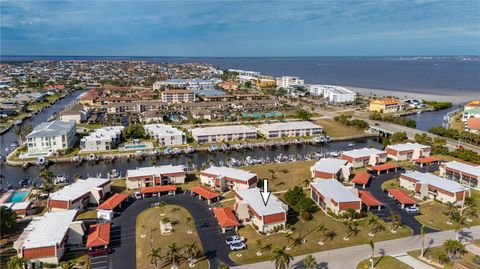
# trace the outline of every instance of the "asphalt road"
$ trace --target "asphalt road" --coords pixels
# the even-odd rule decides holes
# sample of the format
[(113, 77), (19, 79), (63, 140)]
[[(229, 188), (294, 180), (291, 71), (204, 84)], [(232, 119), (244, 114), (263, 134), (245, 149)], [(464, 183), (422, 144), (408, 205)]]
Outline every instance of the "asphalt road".
[[(136, 268), (136, 257), (135, 228), (137, 215), (149, 208), (155, 203), (163, 200), (169, 204), (181, 206), (187, 209), (190, 213), (195, 221), (195, 225), (199, 235), (204, 251), (205, 257), (209, 260), (210, 268), (217, 268), (219, 264), (226, 264), (233, 267), (235, 264), (228, 256), (230, 250), (227, 246), (224, 240), (224, 235), (220, 232), (220, 228), (214, 216), (205, 203), (193, 197), (188, 192), (184, 194), (180, 193), (175, 196), (171, 196), (153, 197), (135, 201), (130, 205), (117, 217), (112, 221), (111, 238), (111, 247), (114, 251), (109, 255), (109, 267), (114, 269), (119, 268), (125, 269)], [(182, 244), (187, 242), (176, 242)]]

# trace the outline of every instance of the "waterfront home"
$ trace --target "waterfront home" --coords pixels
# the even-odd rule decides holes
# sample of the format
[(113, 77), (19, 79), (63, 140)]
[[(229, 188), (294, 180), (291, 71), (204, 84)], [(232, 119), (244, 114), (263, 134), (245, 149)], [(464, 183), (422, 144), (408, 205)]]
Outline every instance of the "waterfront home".
[(349, 178), (351, 171), (350, 167), (347, 165), (348, 161), (340, 159), (330, 158), (323, 158), (316, 162), (310, 169), (312, 178), (325, 179), (334, 179), (342, 181)]
[(246, 125), (230, 125), (228, 126), (221, 126), (203, 127), (195, 128), (191, 130), (192, 137), (199, 143), (217, 142), (226, 141), (240, 140), (255, 139), (257, 138), (257, 133), (254, 127)]
[(473, 118), (480, 118), (480, 100), (476, 100), (468, 103), (464, 106), (463, 114), (461, 120), (462, 122), (466, 123), (468, 119)]
[(403, 106), (399, 99), (393, 98), (380, 98), (382, 99), (378, 99), (370, 101), (369, 106), (369, 111), (373, 112), (384, 113), (394, 113), (403, 110)]
[(60, 119), (60, 120), (65, 121), (73, 120), (74, 121), (78, 124), (78, 123), (85, 122), (87, 119), (89, 115), (89, 109), (82, 104), (78, 103), (77, 103), (65, 109), (59, 113)]
[(296, 121), (292, 122), (282, 122), (262, 124), (257, 127), (258, 132), (267, 138), (288, 137), (292, 137), (313, 136), (321, 134), (323, 129), (322, 126), (320, 126), (308, 121)]
[(13, 247), (17, 252), (18, 257), (23, 258), (28, 264), (47, 263), (58, 265), (65, 251), (67, 245), (72, 248), (81, 246), (85, 228), (82, 221), (74, 221), (77, 214), (77, 210), (66, 210), (57, 212), (48, 212), (41, 216), (33, 219), (23, 231), (23, 232), (14, 243)]
[(187, 103), (194, 102), (196, 101), (196, 97), (194, 92), (190, 90), (178, 89), (174, 89), (176, 90), (166, 90), (161, 92), (161, 101), (169, 104), (172, 103)]
[(341, 183), (335, 179), (315, 179), (310, 185), (311, 194), (311, 198), (318, 206), (324, 210), (330, 211), (337, 215), (344, 213), (351, 208), (357, 212), (360, 212), (362, 205), (361, 199), (358, 196), (357, 190), (354, 188), (347, 188)]
[(361, 149), (356, 149), (343, 152), (341, 156), (341, 160), (347, 160), (355, 168), (363, 167), (369, 165), (376, 165), (380, 163), (385, 163), (387, 160), (387, 152), (373, 148), (363, 148)]
[(278, 77), (276, 80), (276, 84), (278, 88), (282, 88), (286, 89), (292, 87), (303, 86), (304, 84), (304, 80), (299, 79), (299, 77), (287, 76), (281, 76), (283, 77)]
[(98, 100), (101, 96), (102, 91), (101, 90), (96, 88), (88, 91), (79, 96), (79, 103), (82, 104), (89, 106), (96, 106)]
[(465, 125), (465, 131), (470, 132), (476, 134), (480, 134), (480, 117), (476, 118), (468, 118)]
[(337, 103), (354, 102), (356, 97), (356, 93), (343, 87), (338, 86), (326, 85), (319, 85), (311, 84), (306, 86), (310, 94), (319, 96), (323, 96), (323, 98), (328, 99), (332, 103)]
[(411, 172), (400, 174), (400, 186), (410, 191), (414, 191), (417, 196), (421, 199), (426, 198), (434, 199), (444, 203), (448, 202), (455, 203), (463, 203), (464, 199), (470, 196), (470, 189), (454, 181), (444, 179), (444, 178), (428, 173), (423, 173), (415, 171)]
[(121, 141), (121, 136), (124, 126), (112, 126), (108, 127), (104, 127), (95, 129), (95, 131), (84, 137), (80, 141), (80, 147), (82, 151), (101, 151), (110, 150), (116, 147)]
[(432, 150), (430, 146), (417, 143), (401, 143), (403, 144), (388, 145), (385, 150), (387, 153), (387, 157), (393, 160), (398, 161), (403, 161), (417, 159), (427, 157), (429, 157)]
[(257, 175), (253, 173), (243, 170), (235, 168), (225, 167), (212, 166), (200, 172), (200, 179), (202, 184), (211, 186), (219, 188), (223, 191), (232, 190), (236, 191), (242, 189), (247, 189), (251, 188), (256, 187), (257, 181)]
[(66, 121), (60, 121), (56, 120), (51, 122), (43, 122), (34, 128), (33, 131), (26, 136), (27, 145), (29, 153), (34, 154), (46, 154), (74, 147), (76, 138), (76, 125), (74, 120)]
[(440, 164), (439, 168), (440, 172), (440, 175), (448, 179), (456, 181), (460, 183), (468, 186), (472, 188), (478, 189), (480, 188), (479, 184), (480, 178), (480, 166), (476, 166), (460, 162), (454, 161), (449, 162)]
[(164, 102), (160, 100), (142, 100), (144, 101), (122, 102), (118, 103), (114, 103), (107, 105), (107, 113), (112, 114), (119, 114), (124, 115), (128, 113), (132, 114), (133, 113), (139, 114), (148, 111), (157, 111), (155, 112), (162, 111), (168, 109), (168, 103)]
[(215, 89), (215, 85), (222, 81), (214, 78), (205, 80), (197, 78), (191, 79), (171, 79), (160, 81), (156, 81), (153, 85), (153, 90), (161, 90), (175, 88), (185, 88), (191, 90), (211, 90)]
[(174, 184), (181, 184), (185, 183), (186, 174), (182, 166), (180, 165), (175, 166), (171, 165), (163, 165), (161, 166), (142, 167), (135, 169), (131, 170), (127, 170), (126, 177), (126, 187), (128, 190), (161, 185)]
[(251, 223), (254, 228), (263, 233), (268, 233), (272, 232), (276, 229), (284, 229), (287, 217), (288, 206), (272, 193), (265, 205), (259, 188), (250, 188), (252, 189), (238, 190), (235, 194), (235, 202), (234, 209), (239, 219), (245, 223)]
[(80, 179), (71, 184), (64, 187), (50, 194), (47, 203), (47, 207), (52, 211), (69, 210), (73, 209), (82, 210), (95, 206), (101, 203), (106, 194), (110, 192), (111, 180), (103, 178), (93, 178), (92, 177), (85, 179)]
[(234, 73), (238, 73), (238, 75), (242, 75), (254, 77), (258, 77), (260, 76), (260, 72), (254, 71), (245, 70), (235, 69), (228, 69), (228, 71)]
[(17, 217), (21, 217), (23, 218), (27, 216), (36, 213), (32, 210), (33, 205), (31, 200), (27, 201), (15, 202), (11, 202), (0, 204), (0, 207), (3, 206), (10, 209), (16, 213)]
[(275, 88), (276, 86), (276, 81), (275, 79), (267, 78), (258, 78), (254, 80), (253, 79), (253, 83), (256, 87), (263, 88)]
[(147, 124), (149, 125), (144, 125), (144, 129), (149, 136), (157, 140), (160, 146), (164, 146), (181, 145), (186, 143), (187, 141), (185, 133), (182, 131), (169, 125), (161, 124)]

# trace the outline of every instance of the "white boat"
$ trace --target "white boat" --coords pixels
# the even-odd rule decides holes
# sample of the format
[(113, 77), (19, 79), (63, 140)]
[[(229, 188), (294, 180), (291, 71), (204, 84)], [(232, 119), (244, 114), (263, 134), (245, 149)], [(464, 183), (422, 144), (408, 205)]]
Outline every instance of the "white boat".
[(43, 157), (39, 157), (37, 160), (37, 165), (42, 166), (46, 164), (46, 159)]
[(355, 143), (350, 143), (346, 146), (350, 147), (354, 147), (355, 145)]

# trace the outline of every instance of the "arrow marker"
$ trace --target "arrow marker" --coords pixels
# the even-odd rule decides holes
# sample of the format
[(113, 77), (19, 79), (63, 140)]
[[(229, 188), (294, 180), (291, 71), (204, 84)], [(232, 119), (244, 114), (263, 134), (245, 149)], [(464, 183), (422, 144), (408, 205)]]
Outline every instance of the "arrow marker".
[(265, 206), (267, 205), (269, 198), (271, 194), (272, 193), (268, 191), (268, 180), (264, 179), (266, 180), (263, 181), (264, 183), (263, 193), (260, 189), (260, 193)]

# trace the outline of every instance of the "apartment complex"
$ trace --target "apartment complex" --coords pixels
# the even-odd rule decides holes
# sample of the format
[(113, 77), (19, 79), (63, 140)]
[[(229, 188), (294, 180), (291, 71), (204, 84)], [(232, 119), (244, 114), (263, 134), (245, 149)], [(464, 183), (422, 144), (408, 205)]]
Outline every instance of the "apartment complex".
[(460, 183), (468, 186), (472, 188), (478, 189), (480, 188), (479, 184), (480, 178), (480, 166), (476, 166), (468, 164), (455, 161), (450, 161), (452, 162), (442, 163), (439, 167), (440, 171), (440, 175), (448, 179), (456, 181)]
[(149, 124), (144, 126), (145, 130), (150, 137), (156, 139), (160, 146), (166, 146), (181, 145), (186, 143), (187, 141), (185, 133), (182, 131), (169, 125), (161, 124)]
[(225, 141), (242, 140), (253, 139), (257, 138), (257, 133), (254, 127), (246, 125), (232, 125), (228, 126), (202, 127), (192, 129), (191, 133), (194, 139), (199, 143), (203, 143)]
[(59, 113), (60, 119), (60, 120), (65, 121), (74, 120), (77, 124), (86, 121), (89, 115), (89, 109), (85, 106), (83, 104), (77, 103), (67, 108)]
[(263, 124), (259, 125), (257, 129), (262, 135), (268, 138), (285, 137), (291, 137), (312, 136), (321, 134), (323, 129), (322, 126), (320, 126), (308, 121), (298, 121), (296, 122), (283, 122)]
[(117, 146), (121, 141), (122, 130), (125, 128), (122, 126), (111, 126), (109, 127), (103, 127), (95, 130), (95, 131), (84, 137), (80, 141), (80, 147), (82, 151), (98, 151), (111, 150)]
[(347, 164), (349, 163), (345, 160), (332, 158), (322, 158), (310, 168), (312, 178), (325, 179), (335, 179), (341, 181), (348, 179), (351, 173), (350, 168)]
[(304, 80), (299, 79), (299, 77), (287, 76), (281, 76), (283, 77), (278, 77), (276, 80), (276, 84), (278, 88), (288, 88), (292, 87), (303, 86), (304, 84)]
[(194, 92), (190, 90), (176, 89), (174, 90), (166, 90), (161, 92), (161, 98), (162, 102), (169, 103), (187, 103), (194, 102), (196, 101), (196, 97)]
[(185, 179), (186, 175), (184, 170), (182, 166), (164, 165), (160, 166), (142, 167), (132, 170), (127, 170), (126, 177), (126, 185), (127, 189), (139, 189), (145, 187), (149, 187), (162, 185), (175, 184), (181, 184), (185, 183)]
[(357, 212), (360, 212), (362, 205), (361, 199), (358, 197), (358, 193), (355, 194), (356, 189), (348, 189), (341, 183), (335, 179), (317, 179), (310, 184), (311, 194), (311, 198), (318, 206), (324, 210), (328, 210), (332, 212), (337, 215), (344, 213), (349, 209), (353, 209)]
[(431, 148), (430, 146), (417, 143), (401, 143), (403, 144), (388, 145), (385, 150), (387, 153), (387, 157), (393, 160), (397, 161), (401, 161), (417, 159), (429, 157), (431, 152)]
[(225, 167), (212, 166), (200, 172), (200, 179), (202, 184), (220, 188), (222, 191), (231, 190), (237, 191), (243, 189), (248, 189), (256, 186), (257, 182), (257, 175), (253, 173), (243, 170), (235, 168)]
[(323, 98), (328, 99), (329, 102), (334, 103), (345, 103), (354, 102), (356, 98), (356, 93), (343, 87), (338, 86), (326, 85), (318, 85), (312, 84), (308, 86), (308, 91), (313, 95), (323, 96)]
[(36, 126), (31, 133), (26, 136), (27, 144), (29, 153), (40, 154), (44, 154), (57, 151), (62, 150), (73, 147), (75, 143), (76, 137), (76, 125), (74, 120), (66, 121), (60, 121), (56, 121), (48, 122), (43, 122)]
[(260, 232), (267, 233), (272, 232), (276, 227), (284, 229), (287, 217), (288, 206), (272, 193), (266, 205), (265, 205), (259, 189), (257, 188), (250, 188), (252, 189), (237, 190), (235, 197), (236, 199), (234, 208), (239, 219), (245, 222), (250, 222), (253, 226), (256, 229)]
[(370, 101), (369, 107), (369, 111), (373, 112), (384, 113), (392, 113), (397, 112), (403, 110), (403, 106), (399, 100), (394, 98), (380, 98), (382, 99), (378, 99)]
[(373, 148), (362, 148), (364, 149), (359, 149), (344, 151), (341, 156), (341, 160), (346, 160), (355, 168), (363, 167), (369, 165), (376, 165), (381, 163), (385, 163), (387, 160), (387, 152)]
[(47, 206), (50, 210), (55, 211), (76, 209), (79, 210), (83, 210), (91, 206), (95, 206), (99, 204), (110, 190), (111, 180), (103, 178), (88, 178), (86, 179), (80, 179), (73, 183), (64, 187), (56, 192), (51, 193), (47, 201)]

